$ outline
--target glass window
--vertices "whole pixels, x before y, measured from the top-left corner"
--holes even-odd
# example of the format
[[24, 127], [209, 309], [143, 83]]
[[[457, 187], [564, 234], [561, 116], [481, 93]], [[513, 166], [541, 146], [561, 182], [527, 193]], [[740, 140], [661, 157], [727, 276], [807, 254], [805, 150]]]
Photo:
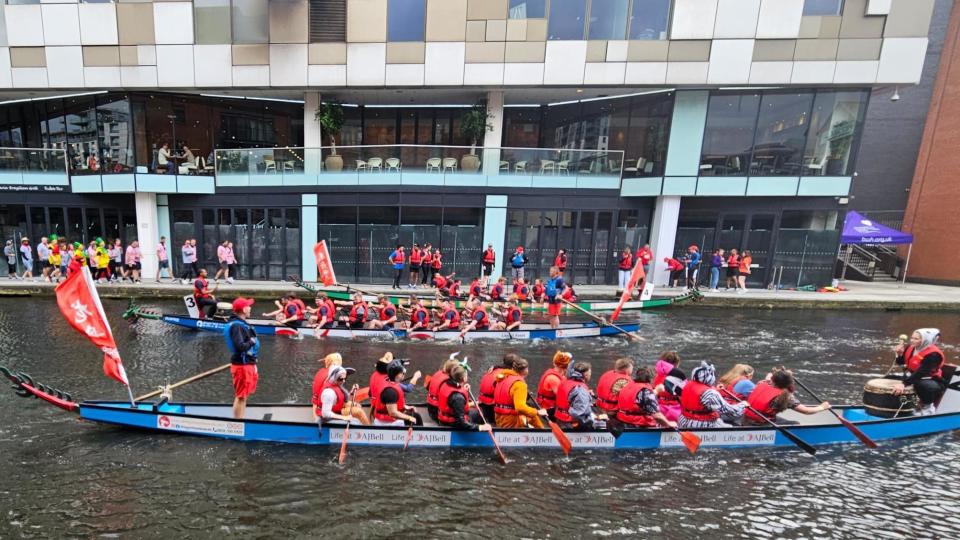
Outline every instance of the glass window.
[[425, 29], [425, 0], [388, 0], [388, 41], [423, 41]]
[[539, 143], [540, 119], [541, 111], [539, 107], [510, 107], [504, 109], [504, 132], [503, 139], [505, 147], [537, 148]]
[[269, 43], [269, 17], [267, 0], [233, 0], [232, 20], [233, 40], [236, 43]]
[[632, 99], [630, 120], [627, 135], [627, 142], [624, 169], [624, 176], [659, 176], [663, 174], [668, 145], [674, 98], [673, 92], [646, 96], [637, 96]]
[[548, 25], [548, 40], [583, 40], [584, 32], [586, 8], [586, 0], [551, 0]]
[[125, 96], [107, 96], [98, 99], [96, 117], [99, 147], [99, 168], [102, 174], [132, 172], [134, 166], [133, 129], [129, 102]]
[[621, 40], [625, 37], [627, 22], [628, 6], [628, 0], [592, 0], [590, 11], [589, 30], [588, 39], [595, 40]]
[[544, 18], [546, 13], [546, 0], [510, 0], [509, 19]]
[[760, 99], [760, 94], [715, 94], [710, 97], [701, 158], [700, 174], [712, 176], [746, 176], [750, 159]]
[[854, 149], [862, 125], [866, 102], [866, 92], [860, 91], [818, 92], [814, 101], [803, 160], [802, 175], [808, 176], [835, 175], [845, 176], [851, 174], [855, 160]]
[[630, 21], [629, 39], [640, 40], [660, 40], [667, 39], [667, 32], [670, 9], [670, 0], [633, 0]]
[[843, 0], [805, 0], [803, 11], [803, 15], [809, 16], [838, 15], [842, 14]]
[[194, 0], [194, 16], [196, 44], [231, 44], [230, 14], [230, 0]]
[[756, 135], [750, 167], [750, 176], [798, 176], [802, 167], [802, 158], [805, 145], [813, 94], [812, 92], [791, 94], [765, 94], [761, 102]]

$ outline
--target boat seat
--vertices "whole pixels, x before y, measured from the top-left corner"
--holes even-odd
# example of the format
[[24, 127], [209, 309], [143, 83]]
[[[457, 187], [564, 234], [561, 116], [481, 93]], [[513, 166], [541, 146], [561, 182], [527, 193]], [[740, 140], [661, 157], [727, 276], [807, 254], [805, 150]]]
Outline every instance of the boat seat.
[[941, 368], [941, 378], [945, 383], [944, 390], [936, 401], [935, 406], [939, 407], [941, 401], [946, 393], [946, 389], [949, 385], [958, 369], [957, 365], [944, 362]]

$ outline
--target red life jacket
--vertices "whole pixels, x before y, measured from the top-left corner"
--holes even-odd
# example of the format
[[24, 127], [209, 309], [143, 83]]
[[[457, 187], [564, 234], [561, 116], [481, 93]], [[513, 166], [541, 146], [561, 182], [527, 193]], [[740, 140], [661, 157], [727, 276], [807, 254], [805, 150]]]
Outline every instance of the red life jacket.
[[446, 284], [446, 278], [440, 274], [434, 276], [433, 282], [434, 286], [439, 289], [443, 289]]
[[391, 261], [395, 264], [403, 264], [405, 261], [405, 256], [404, 252], [400, 252], [399, 250], [395, 252], [394, 251], [394, 255]]
[[545, 294], [545, 286], [541, 284], [539, 285], [535, 284], [533, 287], [533, 294], [534, 298], [539, 298], [544, 296]]
[[516, 288], [515, 293], [517, 296], [518, 300], [522, 301], [526, 301], [529, 296], [529, 289], [526, 285], [522, 285]]
[[471, 283], [469, 291], [471, 296], [479, 296], [483, 293], [480, 285], [478, 281], [475, 281]]
[[197, 278], [194, 283], [194, 298], [210, 298], [210, 293], [205, 293], [202, 291], [208, 288], [208, 281], [202, 278]]
[[479, 390], [478, 400], [481, 404], [490, 405], [494, 404], [495, 394], [495, 389], [497, 385], [497, 375], [505, 369], [502, 367], [498, 367], [487, 373], [481, 378]]
[[621, 270], [631, 270], [633, 262], [632, 259], [632, 255], [622, 255], [618, 267]]
[[588, 385], [584, 381], [573, 379], [565, 379], [560, 385], [557, 391], [557, 395], [556, 406], [554, 416], [556, 420], [567, 423], [574, 423], [574, 419], [569, 413], [569, 409], [570, 403], [569, 399], [572, 391], [575, 387], [581, 387], [589, 391]]
[[[471, 315], [472, 320], [476, 321], [475, 329], [485, 329], [489, 327], [490, 321], [488, 315], [484, 306], [480, 305], [474, 312], [472, 316]], [[476, 316], [478, 313], [482, 315], [481, 319], [477, 319]]]
[[[767, 381], [760, 381], [756, 386], [748, 398], [747, 401], [750, 406], [758, 411], [768, 419], [774, 420], [779, 411], [773, 406], [773, 401], [785, 391], [775, 387]], [[764, 424], [765, 420], [749, 409], [745, 409], [744, 413], [746, 417], [755, 423]]]
[[441, 370], [439, 370], [432, 375], [428, 388], [426, 401], [428, 405], [439, 406], [438, 398], [440, 386], [449, 379], [449, 375]]
[[571, 302], [575, 300], [575, 296], [572, 287], [568, 287], [562, 292], [561, 297], [569, 302]]
[[327, 367], [323, 367], [318, 370], [315, 376], [312, 387], [312, 394], [311, 403], [318, 407], [321, 405], [320, 400], [320, 394], [326, 382], [328, 371]]
[[505, 315], [506, 323], [508, 326], [514, 324], [512, 323], [521, 322], [522, 316], [521, 311], [518, 307], [514, 307], [508, 309]]
[[[657, 392], [657, 398], [663, 403], [671, 404], [679, 402], [677, 396], [665, 389], [661, 392]], [[657, 373], [651, 386], [655, 388], [664, 383], [668, 374], [662, 374]]]
[[557, 266], [559, 270], [563, 271], [566, 267], [567, 260], [565, 255], [558, 254], [555, 258], [554, 262], [554, 266]]
[[435, 254], [433, 258], [432, 267], [434, 270], [438, 270], [442, 268], [442, 256], [439, 252]]
[[920, 351], [915, 353], [913, 347], [909, 347], [904, 351], [905, 365], [906, 369], [911, 372], [917, 371], [920, 367], [924, 358], [933, 353], [939, 353], [941, 357], [941, 361], [938, 367], [931, 374], [932, 378], [939, 379], [942, 377], [942, 367], [944, 363], [945, 355], [936, 345], [932, 344]]
[[459, 393], [463, 395], [467, 402], [464, 412], [464, 420], [468, 420], [469, 402], [469, 396], [467, 390], [461, 386], [455, 386], [451, 384], [444, 383], [439, 387], [438, 396], [439, 401], [437, 418], [440, 424], [452, 424], [456, 422], [453, 410], [449, 404], [449, 399], [453, 393]]
[[450, 285], [447, 291], [448, 296], [454, 297], [458, 296], [459, 292], [458, 289], [460, 284], [455, 281], [450, 284]]
[[609, 413], [616, 411], [618, 406], [618, 395], [613, 393], [613, 387], [617, 382], [622, 380], [628, 383], [632, 381], [629, 376], [612, 370], [609, 370], [601, 375], [597, 384], [597, 391], [596, 406]]
[[483, 262], [486, 264], [495, 264], [495, 253], [493, 249], [486, 249], [483, 254]]
[[503, 286], [498, 283], [493, 285], [490, 295], [492, 299], [497, 300], [501, 300], [503, 296]]
[[[349, 315], [349, 319], [351, 323], [366, 322], [368, 318], [369, 314], [369, 309], [365, 302], [361, 302], [359, 303], [354, 303], [350, 311]], [[358, 312], [362, 306], [363, 311], [362, 315]]]
[[720, 392], [722, 396], [728, 403], [735, 404], [747, 399], [745, 397], [734, 390], [735, 386], [740, 382], [747, 379], [745, 376], [739, 376], [728, 385], [725, 386], [723, 391]]
[[397, 410], [401, 412], [405, 410], [405, 402], [404, 393], [399, 383], [384, 379], [380, 387], [376, 404], [374, 410], [374, 417], [382, 422], [393, 422], [397, 420], [387, 412], [386, 406], [380, 399], [382, 394], [386, 389], [391, 388], [397, 392], [398, 396], [398, 400], [396, 404]]
[[713, 387], [692, 380], [688, 380], [683, 389], [679, 400], [682, 410], [682, 415], [691, 420], [709, 422], [716, 421], [719, 417], [719, 413], [704, 407], [701, 401], [702, 394]]
[[[459, 312], [455, 309], [448, 309], [443, 314], [443, 321], [450, 321], [449, 329], [459, 329], [461, 324]], [[453, 317], [448, 318], [451, 313]]]
[[728, 267], [733, 268], [739, 268], [740, 263], [740, 259], [739, 256], [735, 255], [730, 255], [727, 259], [727, 263]]
[[421, 266], [429, 266], [433, 259], [432, 251], [424, 250], [422, 254], [421, 262]]
[[548, 387], [547, 383], [550, 377], [555, 377], [562, 383], [563, 377], [553, 367], [544, 372], [539, 381], [537, 392], [536, 400], [540, 407], [546, 409], [550, 409], [556, 407], [556, 390], [552, 390]]
[[[337, 395], [337, 400], [332, 408], [332, 413], [341, 414], [346, 398], [346, 394], [341, 386], [330, 382], [325, 382], [322, 389], [333, 389]], [[319, 402], [319, 395], [317, 405], [321, 406]]]
[[412, 249], [410, 255], [410, 264], [413, 266], [419, 266], [421, 262], [422, 258], [421, 251], [418, 249]]
[[[322, 308], [326, 309], [326, 324], [332, 322], [336, 319], [336, 315], [337, 311], [335, 306], [332, 300], [327, 299], [318, 306], [318, 310]], [[323, 316], [318, 312], [317, 314], [318, 322]]]
[[388, 304], [387, 306], [382, 306], [379, 312], [379, 319], [382, 321], [386, 321], [396, 316], [396, 308], [393, 306]]
[[386, 381], [386, 374], [380, 373], [375, 371], [370, 377], [369, 382], [369, 394], [372, 406], [375, 411], [377, 408], [382, 387], [382, 386]]
[[653, 252], [648, 248], [643, 248], [637, 252], [637, 256], [640, 260], [643, 265], [649, 264], [653, 257]]
[[305, 318], [306, 308], [305, 304], [299, 299], [294, 299], [289, 302], [293, 305], [295, 310], [294, 314], [297, 320], [302, 320]]
[[618, 397], [617, 408], [617, 419], [629, 425], [643, 427], [655, 427], [657, 423], [654, 417], [648, 414], [637, 404], [638, 398], [644, 390], [653, 392], [653, 387], [648, 383], [644, 383], [630, 382], [620, 390]]
[[411, 314], [410, 320], [412, 325], [417, 324], [421, 324], [421, 316], [422, 318], [422, 326], [427, 326], [429, 323], [429, 311], [421, 305], [415, 308]]
[[511, 387], [516, 383], [524, 379], [518, 375], [509, 375], [496, 384], [493, 403], [494, 405], [494, 412], [497, 414], [510, 415], [515, 416], [519, 414], [514, 405], [510, 392]]

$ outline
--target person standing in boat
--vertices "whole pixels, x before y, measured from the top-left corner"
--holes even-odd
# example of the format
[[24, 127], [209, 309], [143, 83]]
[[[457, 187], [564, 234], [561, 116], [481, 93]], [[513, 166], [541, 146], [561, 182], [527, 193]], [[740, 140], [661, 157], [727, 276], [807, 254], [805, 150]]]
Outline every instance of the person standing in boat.
[[501, 428], [530, 428], [543, 429], [543, 423], [540, 417], [546, 417], [548, 412], [544, 409], [536, 409], [527, 405], [528, 395], [528, 387], [526, 381], [529, 371], [529, 365], [527, 360], [518, 357], [512, 361], [512, 369], [505, 369], [496, 375], [497, 381], [494, 391], [494, 409], [496, 425]]
[[713, 365], [704, 361], [691, 372], [691, 379], [686, 382], [680, 396], [681, 413], [677, 423], [681, 429], [692, 429], [722, 427], [728, 427], [732, 424], [725, 421], [733, 422], [741, 419], [746, 403], [741, 403], [734, 405], [729, 404], [714, 386], [716, 382], [716, 373]]
[[586, 362], [576, 362], [567, 372], [567, 377], [560, 385], [557, 391], [557, 398], [554, 416], [563, 428], [578, 431], [586, 431], [605, 427], [605, 422], [609, 417], [605, 414], [595, 415], [592, 410], [593, 400], [588, 383], [591, 379], [592, 373], [591, 365]]
[[451, 370], [460, 364], [455, 358], [451, 357], [444, 361], [440, 368], [428, 378], [429, 382], [427, 386], [427, 396], [426, 401], [428, 414], [431, 419], [438, 421], [439, 396], [440, 386], [450, 378]]
[[254, 328], [247, 323], [254, 300], [240, 297], [234, 300], [232, 304], [233, 314], [225, 328], [224, 335], [228, 348], [231, 353], [231, 371], [235, 397], [233, 405], [233, 412], [234, 418], [243, 419], [248, 398], [255, 392], [258, 380], [257, 362], [260, 344]]
[[448, 378], [438, 387], [438, 401], [437, 422], [441, 425], [457, 430], [474, 431], [491, 431], [493, 426], [483, 423], [475, 409], [470, 409], [469, 385], [467, 381], [467, 370], [456, 362], [450, 372]]
[[945, 362], [945, 355], [937, 344], [940, 339], [940, 330], [935, 328], [921, 328], [911, 334], [909, 347], [902, 343], [896, 348], [897, 357], [895, 362], [899, 365], [903, 365], [907, 373], [903, 381], [892, 388], [896, 395], [902, 394], [906, 386], [912, 386], [917, 396], [920, 415], [930, 415], [936, 412], [935, 404], [945, 390], [945, 385], [942, 379], [942, 367]]
[[673, 428], [677, 426], [676, 422], [667, 419], [660, 410], [660, 405], [651, 383], [654, 377], [654, 371], [648, 367], [641, 367], [636, 370], [632, 381], [623, 387], [618, 394], [618, 404], [616, 416], [617, 421], [629, 427], [654, 427], [658, 425]]
[[747, 403], [754, 409], [761, 413], [763, 418], [749, 409], [744, 410], [743, 425], [763, 425], [767, 423], [765, 419], [773, 421], [779, 424], [796, 424], [797, 422], [781, 418], [776, 415], [787, 410], [793, 410], [804, 415], [812, 415], [830, 409], [831, 405], [827, 401], [815, 406], [804, 406], [795, 396], [795, 385], [792, 373], [784, 368], [780, 367], [773, 370], [764, 381], [759, 382], [750, 394]]
[[319, 418], [321, 422], [333, 420], [338, 420], [349, 423], [354, 419], [364, 425], [369, 425], [370, 421], [364, 411], [349, 399], [359, 388], [355, 384], [348, 393], [344, 386], [347, 377], [356, 371], [352, 368], [346, 368], [336, 364], [329, 369], [329, 373], [319, 396], [320, 408]]
[[556, 403], [557, 390], [565, 378], [567, 369], [572, 359], [572, 354], [561, 351], [557, 351], [552, 360], [553, 366], [545, 371], [539, 380], [536, 397], [536, 401], [539, 407], [546, 410], [549, 418], [554, 418]]
[[562, 275], [556, 266], [552, 266], [549, 271], [550, 278], [546, 285], [545, 293], [547, 298], [548, 308], [548, 314], [550, 317], [550, 326], [553, 330], [559, 327], [559, 316], [563, 307], [562, 295], [565, 285]]
[[380, 385], [378, 398], [374, 410], [374, 425], [385, 426], [423, 425], [422, 417], [412, 408], [406, 405], [404, 391], [400, 384], [405, 377], [406, 369], [403, 361], [395, 358], [386, 367], [386, 378]]
[[206, 269], [200, 269], [199, 277], [194, 282], [194, 297], [201, 314], [201, 318], [212, 318], [216, 310], [217, 302], [210, 289], [206, 278], [207, 274]]
[[619, 401], [619, 394], [622, 388], [632, 381], [631, 375], [634, 371], [634, 363], [632, 359], [628, 358], [620, 358], [615, 361], [614, 368], [605, 372], [598, 378], [596, 393], [596, 406], [605, 412], [609, 415], [615, 415]]

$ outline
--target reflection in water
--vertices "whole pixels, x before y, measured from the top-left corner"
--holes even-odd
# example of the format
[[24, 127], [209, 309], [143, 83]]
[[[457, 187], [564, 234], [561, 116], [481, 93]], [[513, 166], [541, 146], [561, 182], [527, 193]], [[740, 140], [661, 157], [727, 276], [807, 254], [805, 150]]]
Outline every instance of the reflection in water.
[[[142, 433], [83, 423], [35, 400], [23, 400], [4, 390], [0, 395], [0, 538], [119, 535], [132, 537], [232, 535], [258, 537], [410, 537], [465, 536], [485, 538], [522, 537], [649, 536], [698, 539], [712, 533], [763, 538], [831, 537], [912, 538], [919, 536], [956, 537], [960, 496], [947, 482], [957, 476], [951, 464], [960, 456], [960, 436], [952, 434], [882, 445], [877, 452], [858, 446], [824, 448], [814, 458], [793, 450], [731, 451], [703, 450], [693, 457], [682, 451], [628, 452], [579, 451], [564, 459], [557, 450], [506, 450], [512, 463], [501, 467], [491, 451], [352, 448], [347, 466], [336, 465], [337, 449], [223, 441]], [[678, 349], [687, 364], [700, 359], [715, 361], [722, 370], [738, 360], [750, 363], [761, 373], [785, 363], [825, 398], [838, 403], [858, 402], [864, 381], [885, 371], [891, 361], [890, 338], [921, 326], [938, 326], [951, 343], [960, 333], [958, 315], [682, 309], [642, 314], [647, 343], [631, 344], [622, 339], [576, 340], [561, 344], [600, 371], [622, 354], [650, 363], [661, 350]], [[376, 360], [387, 348], [429, 374], [454, 350], [470, 357], [474, 378], [509, 350], [530, 358], [534, 375], [546, 367], [557, 343], [410, 343], [268, 339], [264, 341], [258, 402], [306, 401], [318, 358], [338, 349], [364, 382]], [[125, 391], [100, 373], [98, 353], [64, 324], [51, 301], [0, 300], [0, 345], [4, 363], [83, 398], [125, 399]], [[119, 318], [123, 303], [106, 303], [135, 393], [223, 364], [227, 358], [219, 335], [186, 332], [151, 320], [129, 326]], [[220, 375], [174, 392], [179, 401], [228, 401], [232, 397], [228, 377]], [[957, 349], [948, 346], [947, 355], [956, 359]]]

